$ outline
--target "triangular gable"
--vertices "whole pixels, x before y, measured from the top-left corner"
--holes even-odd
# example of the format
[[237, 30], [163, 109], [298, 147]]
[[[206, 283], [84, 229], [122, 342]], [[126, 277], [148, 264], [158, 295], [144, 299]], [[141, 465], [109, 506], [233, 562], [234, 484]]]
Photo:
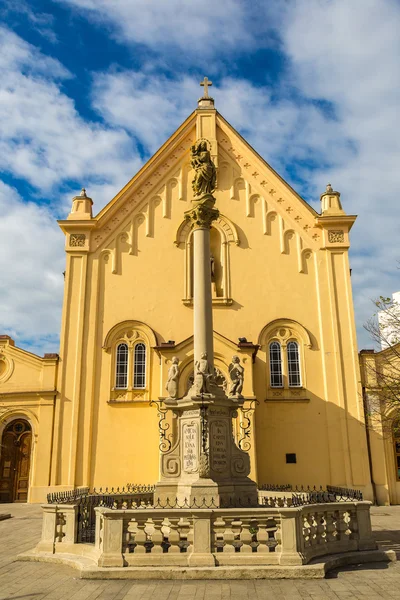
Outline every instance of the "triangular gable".
[[169, 210], [166, 195], [166, 188], [171, 181], [179, 186], [179, 191], [181, 195], [186, 193], [184, 182], [185, 173], [183, 163], [189, 163], [190, 146], [195, 142], [195, 132], [196, 116], [193, 112], [185, 121], [114, 198], [105, 206], [95, 218], [97, 223], [93, 236], [94, 244], [94, 249], [104, 244], [107, 240], [125, 221], [128, 214], [143, 211], [144, 206], [154, 200], [163, 202], [164, 217]]
[[[320, 245], [321, 232], [316, 223], [317, 212], [295, 192], [291, 187], [242, 137], [220, 114], [216, 112], [216, 133], [218, 149], [218, 179], [222, 178], [224, 169], [231, 170], [230, 185], [230, 194], [232, 199], [237, 199], [238, 189], [243, 184], [246, 195], [246, 216], [252, 217], [255, 203], [259, 198], [262, 205], [262, 221], [260, 225], [265, 235], [269, 234], [272, 220], [278, 217], [281, 253], [288, 253], [289, 239], [296, 238], [299, 270], [303, 270], [303, 259]], [[162, 216], [167, 219], [171, 213], [171, 188], [177, 188], [178, 198], [187, 201], [191, 200], [190, 171], [190, 148], [196, 138], [196, 123], [197, 113], [193, 112], [188, 118], [131, 180], [103, 209], [92, 221], [94, 228], [91, 238], [91, 250], [106, 248], [110, 241], [123, 231], [127, 232], [132, 254], [137, 254], [135, 234], [140, 224], [145, 223], [146, 236], [153, 237], [155, 207], [162, 204]], [[218, 197], [218, 181], [216, 195]]]
[[283, 254], [285, 250], [285, 235], [296, 232], [303, 240], [302, 249], [306, 249], [309, 244], [315, 245], [320, 239], [321, 234], [320, 230], [316, 225], [315, 218], [319, 215], [248, 143], [221, 115], [217, 112], [217, 135], [219, 150], [219, 170], [223, 169], [226, 164], [233, 168], [232, 181], [230, 192], [232, 200], [236, 195], [238, 186], [243, 181], [246, 194], [246, 212], [248, 217], [252, 216], [252, 205], [256, 198], [261, 198], [263, 205], [263, 232], [268, 235], [268, 218], [275, 214], [281, 218], [281, 247]]

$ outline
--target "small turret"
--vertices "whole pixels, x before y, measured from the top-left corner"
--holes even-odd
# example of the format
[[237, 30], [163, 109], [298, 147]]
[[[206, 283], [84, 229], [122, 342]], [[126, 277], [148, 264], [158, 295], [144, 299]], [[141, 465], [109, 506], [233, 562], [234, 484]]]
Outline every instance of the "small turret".
[[340, 194], [338, 191], [334, 191], [330, 183], [328, 183], [326, 187], [326, 191], [320, 196], [321, 202], [321, 216], [345, 215], [346, 214], [342, 207], [340, 199]]
[[85, 188], [82, 188], [80, 195], [73, 197], [72, 202], [72, 206], [71, 211], [67, 218], [69, 220], [87, 220], [92, 219], [92, 207], [93, 203], [92, 199], [87, 196]]

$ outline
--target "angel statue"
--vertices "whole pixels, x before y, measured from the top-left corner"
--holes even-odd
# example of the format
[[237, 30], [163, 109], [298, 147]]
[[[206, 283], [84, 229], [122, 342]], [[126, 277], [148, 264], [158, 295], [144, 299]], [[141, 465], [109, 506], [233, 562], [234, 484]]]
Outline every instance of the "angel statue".
[[243, 389], [244, 377], [244, 367], [240, 363], [240, 358], [236, 355], [232, 357], [232, 361], [229, 367], [229, 373], [232, 381], [229, 392], [229, 397], [234, 397], [239, 398], [243, 397], [241, 393]]
[[195, 172], [195, 176], [192, 182], [192, 187], [194, 192], [194, 196], [201, 196], [212, 193], [215, 189], [216, 183], [216, 169], [207, 146], [207, 142], [203, 140], [198, 142], [191, 147], [191, 165]]
[[173, 357], [171, 366], [168, 371], [168, 376], [166, 384], [166, 389], [168, 393], [170, 398], [177, 398], [178, 394], [178, 387], [180, 371], [179, 370], [179, 360], [177, 357]]

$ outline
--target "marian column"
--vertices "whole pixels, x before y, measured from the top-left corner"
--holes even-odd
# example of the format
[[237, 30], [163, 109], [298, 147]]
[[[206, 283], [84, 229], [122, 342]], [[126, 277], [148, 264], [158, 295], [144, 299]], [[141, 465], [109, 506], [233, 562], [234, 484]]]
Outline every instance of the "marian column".
[[221, 390], [214, 382], [213, 329], [211, 278], [210, 229], [213, 221], [219, 217], [219, 211], [214, 207], [215, 199], [213, 195], [216, 183], [216, 169], [211, 156], [207, 141], [199, 140], [191, 147], [191, 165], [195, 172], [195, 176], [192, 183], [193, 193], [193, 208], [185, 212], [185, 218], [190, 222], [193, 232], [193, 247], [194, 255], [193, 270], [194, 292], [194, 382], [186, 397], [221, 395]]
[[171, 397], [161, 399], [170, 418], [174, 419], [176, 424], [174, 441], [168, 440], [162, 435], [160, 468], [161, 476], [155, 490], [155, 500], [192, 504], [210, 506], [257, 505], [257, 488], [255, 482], [249, 479], [250, 467], [249, 455], [236, 445], [233, 433], [232, 420], [237, 417], [237, 409], [243, 406], [245, 399], [242, 395], [244, 370], [237, 355], [233, 357], [229, 369], [232, 382], [228, 395], [216, 384], [214, 374], [213, 329], [211, 274], [210, 228], [220, 213], [215, 206], [216, 168], [213, 158], [216, 154], [215, 112], [213, 99], [208, 96], [207, 86], [212, 84], [205, 78], [202, 84], [205, 88], [204, 96], [199, 100], [197, 127], [197, 139], [191, 150], [191, 166], [194, 171], [192, 208], [184, 213], [192, 228], [194, 257], [193, 271], [194, 289], [194, 382], [184, 398], [177, 398], [179, 373], [178, 358], [171, 367], [168, 375], [167, 388]]

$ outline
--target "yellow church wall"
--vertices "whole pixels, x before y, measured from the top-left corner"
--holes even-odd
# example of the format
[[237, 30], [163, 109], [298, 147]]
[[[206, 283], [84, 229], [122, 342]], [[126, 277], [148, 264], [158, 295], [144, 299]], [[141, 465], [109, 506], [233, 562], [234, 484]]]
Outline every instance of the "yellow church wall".
[[32, 444], [29, 483], [28, 501], [34, 502], [46, 495], [50, 482], [50, 468], [53, 432], [54, 409], [56, 398], [56, 380], [58, 360], [58, 355], [48, 354], [43, 358], [15, 346], [13, 340], [8, 336], [0, 336], [0, 363], [3, 368], [0, 371], [0, 443], [5, 427], [17, 419], [24, 419], [30, 424], [32, 432]]

